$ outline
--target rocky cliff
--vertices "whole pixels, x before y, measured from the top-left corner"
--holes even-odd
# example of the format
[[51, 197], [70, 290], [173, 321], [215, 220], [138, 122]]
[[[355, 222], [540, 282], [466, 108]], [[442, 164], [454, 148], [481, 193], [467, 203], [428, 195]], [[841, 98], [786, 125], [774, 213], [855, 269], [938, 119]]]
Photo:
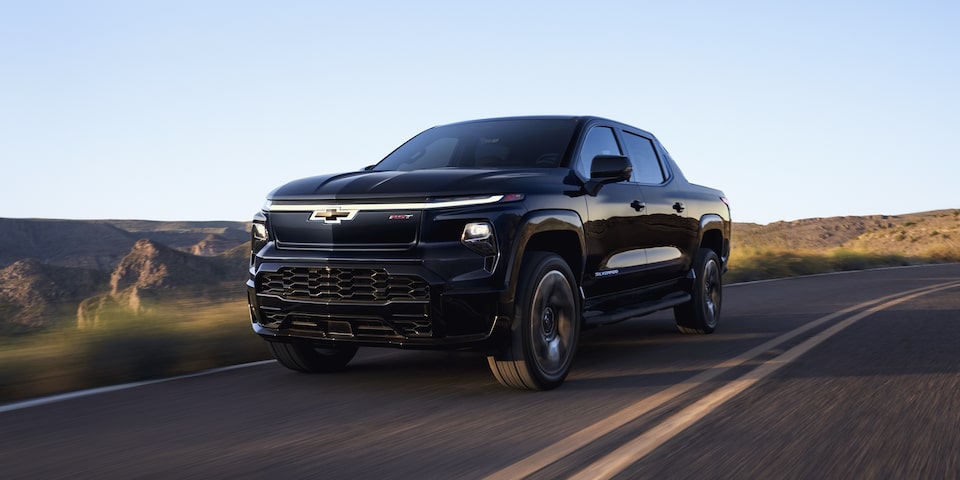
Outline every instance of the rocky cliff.
[[249, 240], [249, 224], [238, 222], [165, 222], [122, 220], [69, 220], [0, 218], [0, 269], [23, 259], [32, 258], [42, 264], [95, 269], [109, 272], [118, 265], [138, 240], [146, 238], [177, 250], [204, 256], [219, 255]]
[[149, 312], [167, 297], [200, 296], [219, 297], [242, 291], [244, 274], [243, 256], [202, 257], [172, 249], [148, 239], [140, 239], [112, 272], [109, 279], [109, 290], [105, 293], [88, 298], [80, 303], [77, 312], [78, 327], [94, 326], [102, 322], [106, 312], [121, 312], [129, 316], [137, 316]]
[[81, 268], [74, 268], [45, 265], [34, 259], [24, 259], [16, 262], [0, 271], [0, 333], [21, 333], [53, 326], [79, 302], [99, 289], [109, 280], [109, 275], [103, 271]]
[[141, 315], [163, 298], [197, 295], [210, 299], [242, 295], [247, 259], [248, 225], [240, 222], [158, 222], [146, 221], [10, 219], [0, 218], [0, 335], [32, 332], [75, 322], [81, 325], [96, 324], [109, 311], [124, 316]]

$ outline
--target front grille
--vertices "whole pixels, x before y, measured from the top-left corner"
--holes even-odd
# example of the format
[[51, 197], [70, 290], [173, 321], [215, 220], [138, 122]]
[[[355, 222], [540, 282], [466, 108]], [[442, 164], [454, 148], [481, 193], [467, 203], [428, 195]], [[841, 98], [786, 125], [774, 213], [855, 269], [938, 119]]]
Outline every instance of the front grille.
[[420, 276], [408, 275], [391, 275], [382, 269], [343, 268], [329, 267], [284, 267], [275, 272], [264, 272], [259, 276], [257, 290], [259, 294], [274, 295], [287, 299], [320, 302], [351, 302], [382, 303], [402, 301], [430, 302], [429, 286]]
[[376, 338], [429, 337], [433, 336], [432, 323], [425, 314], [419, 315], [394, 315], [389, 323], [380, 318], [349, 315], [340, 315], [336, 316], [301, 313], [265, 313], [265, 321], [274, 328], [284, 324], [293, 331], [330, 338], [345, 337]]

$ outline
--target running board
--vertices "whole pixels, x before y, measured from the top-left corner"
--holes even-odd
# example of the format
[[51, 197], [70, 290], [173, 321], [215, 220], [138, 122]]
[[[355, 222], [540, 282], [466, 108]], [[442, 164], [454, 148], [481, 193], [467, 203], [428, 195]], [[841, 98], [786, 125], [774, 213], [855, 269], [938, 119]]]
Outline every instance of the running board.
[[590, 311], [584, 312], [584, 321], [587, 326], [597, 326], [610, 324], [620, 322], [628, 319], [653, 313], [657, 311], [677, 306], [689, 302], [692, 298], [690, 294], [685, 292], [675, 292], [664, 297], [656, 301], [645, 302], [641, 304], [607, 314], [595, 311]]

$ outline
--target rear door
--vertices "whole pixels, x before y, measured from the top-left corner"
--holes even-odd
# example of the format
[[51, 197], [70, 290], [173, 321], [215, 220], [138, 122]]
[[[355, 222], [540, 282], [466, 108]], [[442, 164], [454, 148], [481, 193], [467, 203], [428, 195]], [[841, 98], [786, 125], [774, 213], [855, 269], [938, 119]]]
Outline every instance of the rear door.
[[635, 237], [636, 246], [646, 252], [647, 281], [651, 283], [666, 282], [684, 277], [688, 266], [692, 260], [699, 227], [699, 219], [690, 218], [683, 192], [685, 183], [674, 177], [658, 154], [655, 140], [641, 132], [625, 130], [620, 130], [622, 142], [634, 167], [632, 179], [641, 191], [645, 200], [644, 216], [640, 217], [641, 230], [648, 234]]

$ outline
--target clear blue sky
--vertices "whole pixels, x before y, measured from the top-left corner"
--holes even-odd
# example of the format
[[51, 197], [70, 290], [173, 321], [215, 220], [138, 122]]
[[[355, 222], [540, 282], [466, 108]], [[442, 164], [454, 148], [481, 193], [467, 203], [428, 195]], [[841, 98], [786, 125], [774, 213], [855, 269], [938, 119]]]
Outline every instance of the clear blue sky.
[[960, 206], [960, 1], [667, 2], [499, 1], [468, 2], [278, 1], [0, 1], [0, 217], [81, 218], [129, 218], [163, 220], [248, 220], [274, 187], [298, 177], [360, 168], [379, 160], [407, 138], [430, 126], [464, 119], [523, 114], [583, 114], [605, 116], [652, 131], [663, 141], [691, 180], [724, 189], [733, 204], [736, 221], [761, 222], [842, 215], [895, 214]]

